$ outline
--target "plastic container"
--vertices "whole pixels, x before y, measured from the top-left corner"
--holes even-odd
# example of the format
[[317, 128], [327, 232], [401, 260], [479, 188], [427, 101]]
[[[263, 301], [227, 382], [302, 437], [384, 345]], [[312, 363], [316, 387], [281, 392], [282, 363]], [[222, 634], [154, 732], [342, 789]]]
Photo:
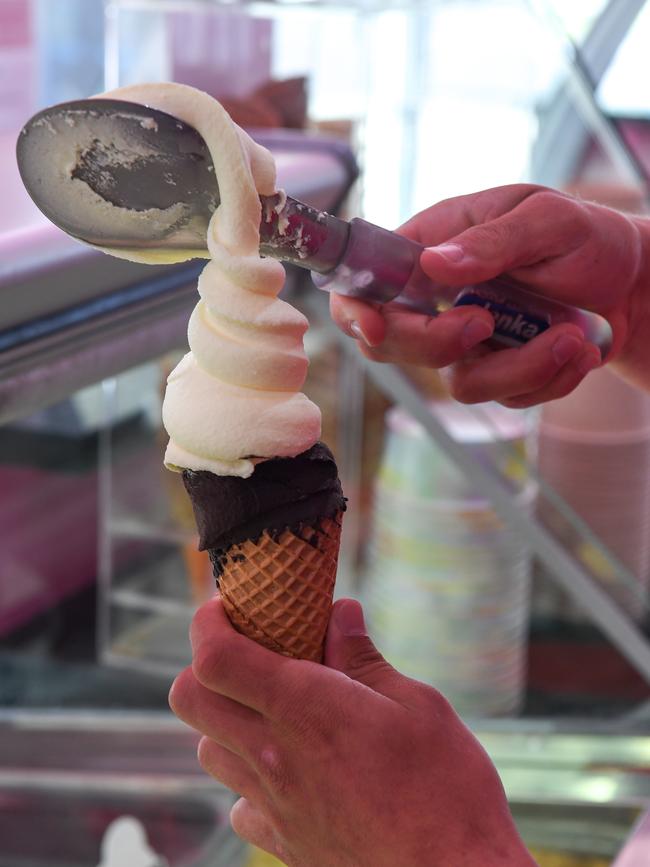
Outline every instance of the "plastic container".
[[[621, 607], [636, 620], [643, 620], [647, 612], [648, 589], [650, 582], [650, 396], [604, 369], [591, 374], [577, 390], [566, 398], [545, 405], [541, 415], [538, 454], [539, 475], [589, 527], [598, 541], [631, 573], [632, 580], [626, 580], [621, 570], [611, 565], [596, 544], [578, 537], [551, 502], [540, 497], [538, 512], [540, 520], [553, 529], [567, 546], [574, 549]], [[582, 611], [559, 595], [554, 599], [545, 586], [546, 604], [552, 616], [573, 621], [585, 619]], [[546, 568], [540, 567], [540, 577], [545, 580]]]
[[[530, 594], [530, 557], [523, 542], [502, 521], [488, 501], [476, 495], [470, 477], [452, 465], [416, 422], [400, 409], [390, 411], [384, 455], [374, 494], [373, 528], [365, 584], [370, 628], [379, 648], [398, 669], [441, 690], [461, 714], [474, 717], [517, 713], [523, 701]], [[483, 461], [510, 462], [513, 496], [522, 509], [533, 509], [536, 488], [525, 475], [525, 459], [530, 420], [493, 406], [481, 407], [481, 421], [464, 408], [448, 403], [435, 403], [432, 410], [450, 433]]]
[[606, 367], [591, 373], [574, 392], [564, 398], [545, 404], [542, 410], [540, 432], [552, 438], [582, 443], [607, 445], [650, 440], [650, 395], [622, 379]]
[[[412, 495], [454, 499], [476, 496], [471, 480], [463, 471], [450, 462], [449, 458], [431, 439], [423, 427], [402, 408], [396, 407], [387, 413], [387, 433], [379, 478], [386, 488]], [[432, 413], [444, 426], [448, 433], [467, 447], [468, 455], [493, 462], [499, 467], [503, 475], [516, 487], [525, 482], [527, 475], [525, 461], [529, 437], [532, 430], [532, 417], [525, 413], [512, 411], [492, 403], [469, 408], [450, 401], [436, 401], [429, 404]]]

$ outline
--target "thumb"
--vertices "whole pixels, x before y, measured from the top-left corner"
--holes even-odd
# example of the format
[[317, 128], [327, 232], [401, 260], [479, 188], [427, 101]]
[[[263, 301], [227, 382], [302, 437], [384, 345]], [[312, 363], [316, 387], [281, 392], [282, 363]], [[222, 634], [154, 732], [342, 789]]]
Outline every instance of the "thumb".
[[571, 204], [559, 199], [551, 209], [539, 195], [536, 200], [528, 199], [512, 210], [496, 218], [471, 227], [437, 246], [428, 247], [423, 251], [420, 264], [424, 272], [433, 279], [455, 286], [487, 280], [514, 269], [538, 264], [552, 258], [564, 255], [578, 246], [583, 234]]
[[349, 677], [387, 696], [393, 696], [396, 691], [396, 681], [402, 679], [401, 675], [388, 663], [374, 645], [367, 632], [362, 607], [359, 602], [353, 599], [340, 599], [333, 605], [326, 641], [324, 662], [328, 667], [341, 671]]

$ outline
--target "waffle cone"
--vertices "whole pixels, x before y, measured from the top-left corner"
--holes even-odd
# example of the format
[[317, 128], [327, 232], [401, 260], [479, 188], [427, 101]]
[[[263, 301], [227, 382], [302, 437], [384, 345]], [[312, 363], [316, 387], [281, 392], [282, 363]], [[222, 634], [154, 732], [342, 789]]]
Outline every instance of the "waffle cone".
[[323, 655], [323, 646], [331, 609], [337, 567], [342, 515], [339, 511], [333, 518], [321, 518], [312, 525], [304, 524], [278, 533], [265, 530], [258, 538], [234, 544], [226, 551], [215, 552], [213, 560], [224, 608], [236, 629], [269, 649], [288, 656], [320, 662]]

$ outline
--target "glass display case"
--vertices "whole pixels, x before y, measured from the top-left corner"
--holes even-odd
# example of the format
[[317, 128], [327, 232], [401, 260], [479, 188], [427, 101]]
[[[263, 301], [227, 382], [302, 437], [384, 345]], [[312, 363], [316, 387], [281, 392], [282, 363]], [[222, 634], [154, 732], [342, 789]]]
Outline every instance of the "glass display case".
[[[650, 6], [641, 2], [531, 3], [515, 0], [219, 3], [215, 0], [65, 0], [66, 15], [45, 0], [0, 0], [0, 154], [0, 179], [11, 207], [0, 212], [0, 725], [0, 798], [8, 811], [0, 831], [0, 864], [53, 863], [51, 851], [24, 848], [36, 816], [51, 830], [59, 824], [60, 863], [95, 866], [117, 832], [171, 864], [243, 866], [255, 855], [240, 845], [224, 820], [233, 796], [203, 776], [195, 763], [195, 737], [174, 721], [166, 706], [170, 680], [189, 660], [188, 626], [194, 609], [215, 590], [209, 559], [197, 550], [194, 523], [179, 477], [164, 470], [160, 409], [166, 376], [186, 348], [186, 327], [202, 262], [155, 268], [117, 261], [74, 243], [40, 217], [22, 190], [11, 154], [22, 122], [42, 105], [139, 80], [179, 79], [212, 92], [275, 155], [282, 187], [318, 207], [392, 227], [439, 198], [501, 183], [539, 181], [632, 211], [647, 213], [650, 102], [641, 95], [626, 59], [650, 27]], [[598, 371], [570, 398], [523, 414], [492, 405], [464, 408], [450, 401], [444, 381], [435, 371], [367, 362], [330, 322], [326, 300], [302, 270], [288, 266], [284, 297], [308, 314], [306, 392], [323, 410], [323, 437], [335, 451], [348, 503], [336, 593], [362, 599], [376, 643], [401, 670], [441, 688], [478, 734], [499, 767], [518, 825], [542, 866], [629, 867], [626, 853], [647, 834], [650, 690], [648, 587], [650, 579], [650, 398]], [[138, 829], [118, 825], [124, 815], [136, 817]]]

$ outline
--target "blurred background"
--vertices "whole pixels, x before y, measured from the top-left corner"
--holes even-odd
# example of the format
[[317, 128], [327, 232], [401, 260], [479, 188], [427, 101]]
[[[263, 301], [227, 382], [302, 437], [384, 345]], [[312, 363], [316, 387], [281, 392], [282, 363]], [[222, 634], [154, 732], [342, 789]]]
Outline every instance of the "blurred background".
[[[650, 158], [650, 5], [640, 0], [311, 0], [243, 2], [207, 0], [0, 0], [0, 729], [0, 867], [91, 867], [116, 863], [258, 867], [272, 862], [235, 839], [226, 821], [233, 795], [202, 775], [195, 758], [196, 738], [173, 719], [165, 700], [172, 678], [189, 661], [188, 625], [194, 608], [215, 591], [209, 560], [197, 551], [192, 514], [178, 477], [161, 468], [165, 441], [159, 415], [166, 376], [186, 350], [186, 328], [203, 262], [149, 267], [113, 259], [72, 241], [43, 217], [23, 190], [14, 158], [22, 125], [40, 108], [128, 83], [173, 80], [197, 86], [215, 96], [276, 158], [280, 185], [299, 199], [345, 217], [360, 216], [391, 229], [436, 200], [510, 182], [540, 182], [634, 214], [648, 214]], [[451, 401], [438, 374], [420, 368], [367, 365], [328, 319], [327, 300], [305, 272], [288, 265], [285, 297], [310, 317], [308, 393], [323, 409], [323, 436], [336, 454], [349, 503], [336, 593], [362, 599], [375, 643], [401, 671], [437, 686], [475, 730], [500, 769], [520, 830], [543, 867], [628, 867], [650, 825], [643, 817], [650, 806], [650, 398], [602, 369], [570, 396], [533, 411], [513, 412], [492, 404], [466, 408]]]

